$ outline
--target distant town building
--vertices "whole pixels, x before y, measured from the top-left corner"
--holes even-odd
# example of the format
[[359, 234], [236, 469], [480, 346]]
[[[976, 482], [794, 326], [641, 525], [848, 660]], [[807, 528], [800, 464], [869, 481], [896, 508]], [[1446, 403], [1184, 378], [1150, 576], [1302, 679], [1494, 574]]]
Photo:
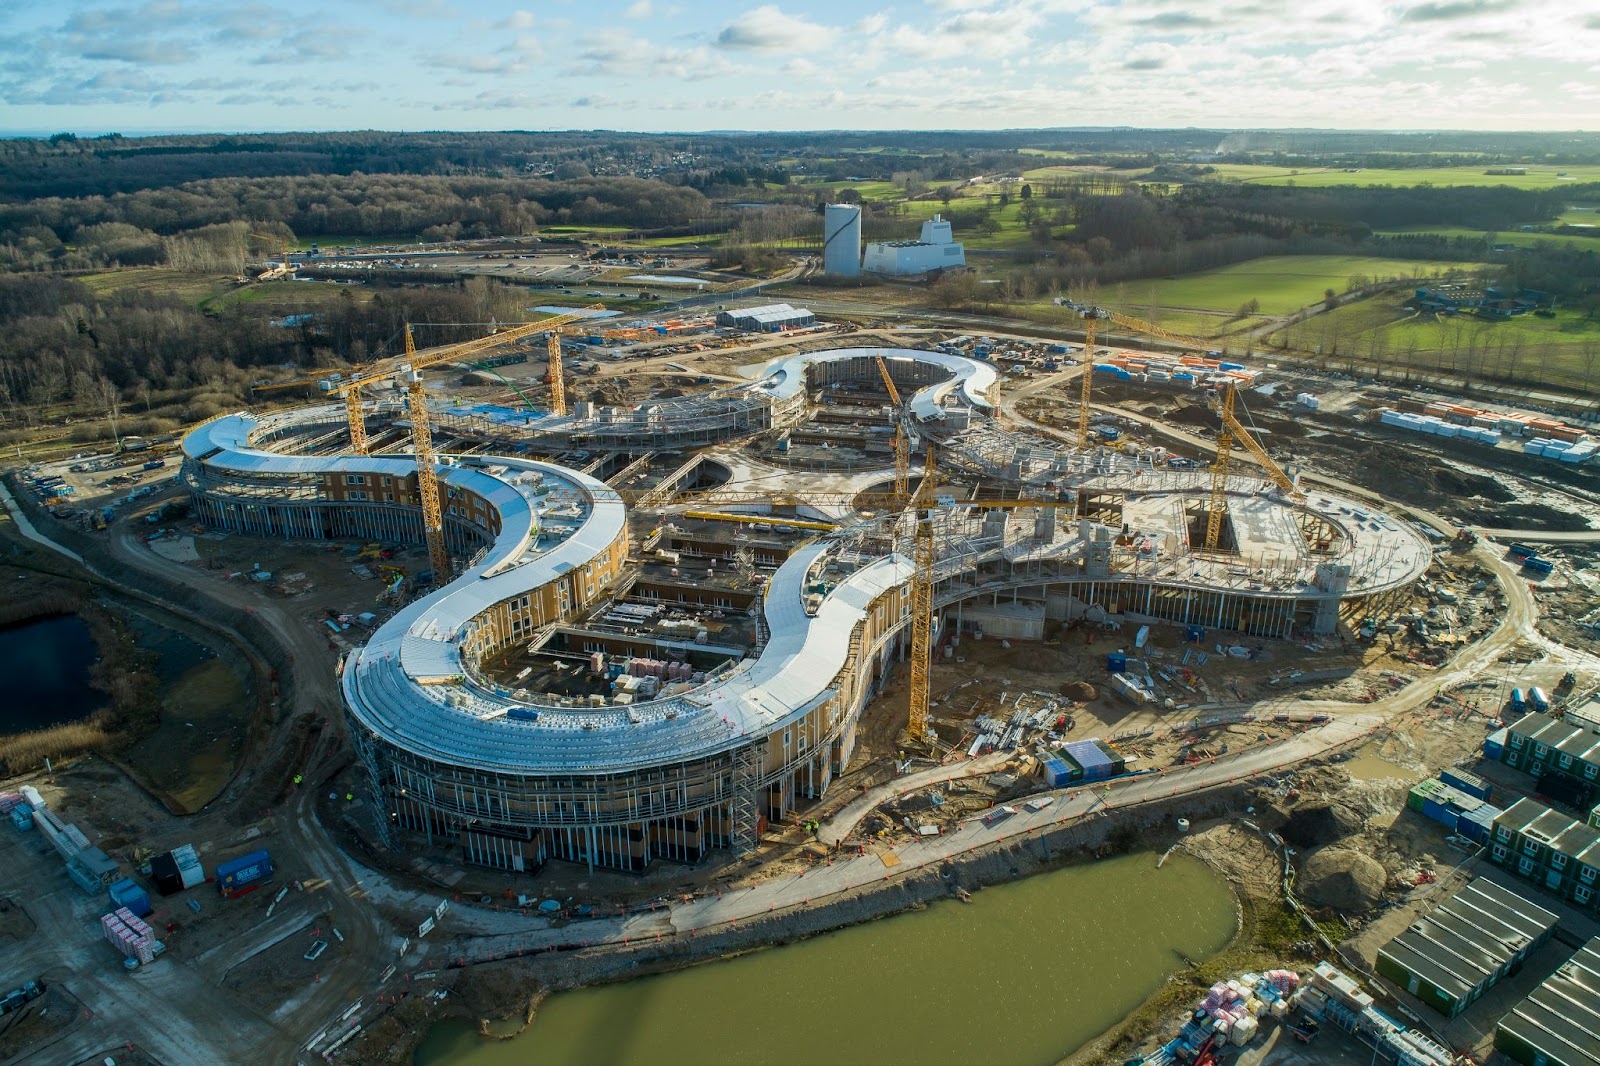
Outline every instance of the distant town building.
[[807, 309], [793, 307], [786, 302], [752, 307], [726, 310], [717, 315], [717, 324], [755, 332], [777, 332], [788, 329], [806, 328], [816, 324], [816, 316]]
[[861, 274], [861, 209], [859, 205], [841, 204], [828, 204], [824, 211], [824, 247], [823, 251], [824, 273], [831, 276], [855, 277]]
[[954, 242], [951, 223], [937, 214], [922, 224], [920, 239], [915, 241], [879, 242], [867, 244], [863, 267], [868, 272], [890, 275], [914, 275], [947, 268], [965, 266], [964, 249], [962, 243]]

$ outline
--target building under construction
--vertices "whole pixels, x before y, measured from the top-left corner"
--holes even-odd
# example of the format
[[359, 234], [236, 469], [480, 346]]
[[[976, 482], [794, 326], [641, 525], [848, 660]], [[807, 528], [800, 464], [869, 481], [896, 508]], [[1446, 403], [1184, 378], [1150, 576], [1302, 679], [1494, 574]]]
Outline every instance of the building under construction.
[[[823, 793], [851, 759], [859, 715], [911, 644], [912, 522], [893, 506], [855, 507], [854, 486], [885, 477], [885, 470], [835, 475], [851, 492], [813, 492], [817, 480], [744, 452], [723, 486], [706, 496], [626, 495], [578, 470], [515, 455], [529, 443], [521, 427], [484, 427], [484, 452], [437, 458], [445, 541], [454, 572], [388, 618], [343, 664], [342, 687], [350, 730], [390, 845], [450, 843], [467, 862], [525, 871], [552, 857], [635, 871], [656, 858], [695, 862], [713, 848], [751, 849], [769, 820], [784, 819]], [[743, 389], [677, 401], [712, 418], [748, 401], [744, 436], [757, 439], [797, 425], [839, 393], [898, 382], [908, 389], [896, 431], [942, 446], [942, 465], [1012, 499], [975, 498], [967, 488], [938, 486], [931, 516], [933, 639], [954, 620], [984, 618], [1032, 636], [1047, 618], [1129, 623], [1162, 621], [1269, 636], [1321, 634], [1403, 592], [1429, 564], [1429, 547], [1404, 522], [1324, 493], [1288, 496], [1254, 475], [1226, 479], [1227, 534], [1214, 550], [1199, 542], [1215, 484], [1207, 472], [1160, 467], [1149, 454], [1068, 448], [995, 428], [988, 420], [991, 367], [955, 356], [902, 349], [841, 349], [781, 360]], [[356, 537], [420, 543], [416, 458], [399, 451], [368, 455], [339, 450], [340, 406], [263, 419], [235, 414], [204, 424], [186, 437], [183, 476], [202, 520], [223, 529], [296, 539]], [[631, 414], [609, 423], [635, 431], [628, 446], [643, 453], [688, 430], [682, 418], [655, 427]], [[364, 429], [388, 433], [397, 419], [389, 409], [363, 409]], [[727, 528], [728, 511], [745, 529], [738, 538], [696, 524]], [[768, 500], [776, 484], [787, 499], [782, 516]], [[629, 528], [645, 505], [659, 513]]]

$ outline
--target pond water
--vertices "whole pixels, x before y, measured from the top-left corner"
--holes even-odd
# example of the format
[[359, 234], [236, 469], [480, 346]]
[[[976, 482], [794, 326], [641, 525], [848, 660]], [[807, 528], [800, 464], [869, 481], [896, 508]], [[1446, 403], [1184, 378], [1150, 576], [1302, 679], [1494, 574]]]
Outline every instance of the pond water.
[[22, 733], [79, 720], [108, 705], [108, 695], [90, 686], [90, 670], [101, 655], [86, 623], [77, 615], [60, 615], [0, 628], [0, 676], [7, 692], [0, 702], [0, 735]]
[[445, 1022], [431, 1030], [414, 1056], [414, 1066], [576, 1066], [642, 1064], [653, 1066], [810, 1066], [814, 1064], [1049, 1066], [1125, 1017], [1188, 959], [1203, 960], [1223, 948], [1236, 930], [1236, 902], [1222, 878], [1195, 860], [1176, 854], [1157, 870], [1153, 852], [1068, 867], [981, 891], [967, 904], [951, 901], [777, 948], [689, 969], [555, 995], [542, 1004], [533, 1026], [511, 1040], [484, 1041], [467, 1022]]

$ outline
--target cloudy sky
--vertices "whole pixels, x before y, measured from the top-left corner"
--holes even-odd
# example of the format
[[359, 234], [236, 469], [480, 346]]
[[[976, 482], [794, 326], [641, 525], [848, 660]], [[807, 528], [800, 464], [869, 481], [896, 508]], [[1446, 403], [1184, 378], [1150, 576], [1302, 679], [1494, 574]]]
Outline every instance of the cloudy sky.
[[0, 129], [6, 132], [339, 129], [630, 129], [994, 128], [1081, 125], [1398, 128], [1593, 129], [1600, 126], [1600, 0], [895, 0], [792, 0], [762, 4], [719, 0], [168, 0], [0, 0]]

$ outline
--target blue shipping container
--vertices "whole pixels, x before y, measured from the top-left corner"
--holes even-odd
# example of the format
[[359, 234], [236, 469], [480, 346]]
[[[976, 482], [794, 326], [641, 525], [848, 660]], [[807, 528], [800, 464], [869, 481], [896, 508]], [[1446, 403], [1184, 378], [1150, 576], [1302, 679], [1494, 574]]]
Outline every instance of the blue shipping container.
[[1457, 823], [1457, 832], [1478, 843], [1487, 843], [1495, 818], [1503, 813], [1501, 809], [1487, 804], [1473, 811], [1461, 813]]
[[32, 810], [26, 805], [11, 810], [11, 817], [15, 828], [20, 832], [25, 832], [33, 829]]
[[1440, 780], [1478, 799], [1487, 800], [1491, 794], [1491, 785], [1476, 774], [1457, 769], [1447, 769], [1440, 772], [1438, 776]]
[[1538, 687], [1532, 687], [1528, 690], [1527, 697], [1529, 702], [1535, 711], [1540, 712], [1548, 711], [1550, 706], [1549, 699], [1542, 689]]
[[1127, 667], [1127, 658], [1125, 653], [1109, 653], [1107, 656], [1107, 670], [1111, 673], [1122, 673], [1126, 671]]
[[149, 916], [153, 911], [147, 893], [131, 879], [123, 878], [109, 885], [108, 893], [114, 906], [126, 908], [138, 917], [143, 918]]
[[1496, 761], [1503, 761], [1505, 748], [1509, 734], [1509, 728], [1503, 728], [1488, 735], [1485, 739], [1483, 749], [1486, 758]]
[[1513, 543], [1509, 548], [1509, 554], [1514, 558], [1524, 559], [1536, 554], [1535, 550], [1531, 547], [1517, 543]]
[[225, 895], [231, 895], [251, 884], [271, 875], [275, 869], [267, 850], [258, 850], [220, 864], [216, 868], [215, 874], [219, 889]]
[[1531, 556], [1524, 560], [1523, 564], [1523, 568], [1536, 573], [1543, 574], [1549, 574], [1553, 572], [1553, 563], [1549, 561], [1536, 556]]
[[1459, 812], [1449, 803], [1430, 798], [1424, 800], [1423, 809], [1424, 816], [1454, 830], [1458, 824]]
[[1510, 697], [1509, 702], [1511, 709], [1517, 712], [1525, 711], [1526, 705], [1523, 690], [1519, 688], [1513, 688]]
[[1073, 768], [1065, 761], [1061, 759], [1049, 759], [1044, 761], [1043, 766], [1047, 783], [1052, 787], [1061, 787], [1070, 783], [1076, 775]]
[[1113, 763], [1093, 741], [1074, 741], [1063, 746], [1064, 753], [1082, 768], [1084, 779], [1089, 781], [1106, 779], [1113, 775]]

